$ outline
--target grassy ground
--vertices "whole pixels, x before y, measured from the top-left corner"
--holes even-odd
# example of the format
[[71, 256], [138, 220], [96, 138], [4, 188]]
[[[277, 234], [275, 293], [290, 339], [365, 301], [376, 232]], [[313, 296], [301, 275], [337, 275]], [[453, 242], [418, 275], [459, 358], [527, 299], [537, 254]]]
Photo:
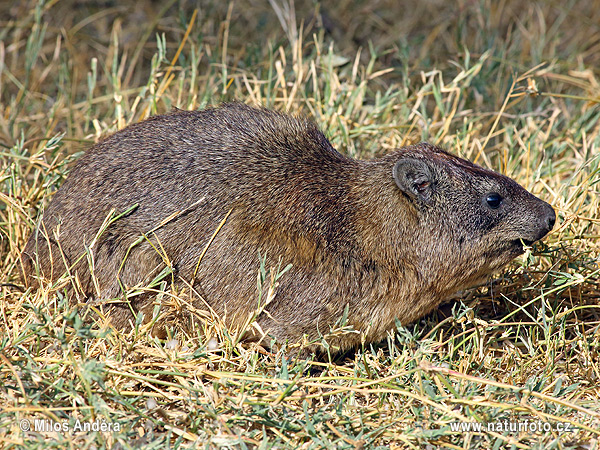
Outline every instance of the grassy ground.
[[[0, 2], [0, 290], [0, 444], [5, 448], [187, 448], [202, 445], [206, 448], [599, 448], [600, 417], [600, 9], [595, 1], [369, 1], [347, 0], [331, 4], [242, 1], [228, 2], [174, 2], [53, 1], [43, 2]], [[558, 213], [557, 227], [545, 240], [484, 286], [470, 291], [418, 323], [398, 330], [382, 343], [322, 360], [291, 360], [236, 341], [212, 323], [207, 325], [220, 339], [207, 341], [200, 329], [187, 334], [178, 329], [164, 342], [139, 329], [126, 336], [80, 321], [77, 310], [51, 291], [19, 291], [17, 258], [41, 210], [49, 201], [79, 154], [99, 138], [138, 120], [173, 108], [195, 109], [233, 99], [308, 115], [324, 129], [337, 149], [357, 157], [372, 157], [423, 139], [508, 175], [554, 206]], [[484, 431], [452, 429], [459, 421], [484, 425]], [[105, 430], [81, 432], [77, 423], [104, 423]], [[39, 429], [40, 424], [61, 426], [61, 431]]]

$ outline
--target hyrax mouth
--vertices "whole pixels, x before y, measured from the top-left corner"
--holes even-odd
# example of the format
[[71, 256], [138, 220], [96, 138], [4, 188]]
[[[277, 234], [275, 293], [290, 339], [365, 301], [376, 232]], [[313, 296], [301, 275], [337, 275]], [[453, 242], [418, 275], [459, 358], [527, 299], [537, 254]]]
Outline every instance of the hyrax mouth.
[[509, 242], [509, 251], [512, 255], [517, 256], [521, 255], [525, 252], [525, 248], [530, 247], [534, 244], [535, 241], [531, 241], [527, 239], [519, 238], [520, 239], [515, 239]]
[[525, 248], [529, 248], [533, 246], [533, 244], [537, 241], [535, 241], [519, 238], [520, 239], [513, 240], [510, 245], [511, 249], [516, 255], [520, 255], [524, 253], [525, 253]]

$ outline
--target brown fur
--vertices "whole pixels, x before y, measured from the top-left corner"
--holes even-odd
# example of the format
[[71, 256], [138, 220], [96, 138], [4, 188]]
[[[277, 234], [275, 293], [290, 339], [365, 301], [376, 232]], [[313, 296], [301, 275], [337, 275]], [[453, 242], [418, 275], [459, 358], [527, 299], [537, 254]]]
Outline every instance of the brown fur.
[[[55, 280], [66, 271], [64, 259], [78, 279], [87, 301], [123, 298], [122, 289], [148, 282], [170, 262], [175, 271], [171, 280], [177, 287], [193, 281], [195, 290], [202, 296], [193, 301], [198, 308], [206, 309], [204, 302], [234, 325], [244, 321], [257, 307], [257, 274], [260, 254], [267, 257], [267, 266], [293, 264], [291, 269], [279, 281], [274, 298], [257, 320], [260, 327], [279, 340], [297, 341], [305, 334], [310, 340], [329, 332], [348, 309], [348, 323], [360, 332], [333, 339], [340, 349], [383, 338], [397, 317], [404, 325], [418, 319], [458, 290], [474, 285], [524, 251], [519, 239], [530, 242], [540, 239], [554, 226], [553, 209], [507, 177], [482, 168], [425, 143], [400, 149], [382, 158], [368, 161], [353, 160], [338, 153], [312, 122], [236, 103], [196, 112], [177, 111], [127, 127], [92, 147], [80, 160], [43, 215], [43, 221], [28, 241], [23, 259], [30, 284], [39, 278]], [[137, 204], [135, 210], [111, 224], [92, 247], [96, 286], [86, 257], [75, 263], [92, 241], [110, 211], [122, 212]], [[117, 306], [112, 313], [114, 324], [125, 328], [132, 318], [130, 306]], [[229, 217], [204, 256], [194, 278], [195, 267], [213, 232], [230, 211]], [[150, 312], [151, 296], [131, 298], [131, 309]], [[503, 196], [502, 206], [493, 210], [485, 200], [492, 191]], [[126, 258], [129, 247], [144, 233], [148, 239], [133, 247]]]

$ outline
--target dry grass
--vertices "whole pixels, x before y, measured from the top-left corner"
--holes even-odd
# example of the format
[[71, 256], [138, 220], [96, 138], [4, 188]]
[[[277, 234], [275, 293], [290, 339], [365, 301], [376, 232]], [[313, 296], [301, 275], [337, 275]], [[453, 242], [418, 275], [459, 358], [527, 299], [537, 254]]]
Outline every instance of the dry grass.
[[[66, 1], [0, 3], [0, 270], [2, 281], [0, 360], [0, 441], [5, 448], [185, 448], [203, 445], [207, 448], [597, 448], [600, 435], [600, 121], [600, 9], [595, 1], [562, 2], [470, 1], [385, 2], [342, 1], [333, 6], [274, 2], [203, 2], [197, 11], [184, 2], [93, 3]], [[558, 225], [548, 238], [485, 286], [470, 291], [418, 323], [398, 330], [382, 343], [324, 360], [292, 360], [240, 342], [215, 322], [186, 331], [174, 328], [166, 342], [150, 337], [142, 326], [127, 336], [81, 321], [78, 309], [50, 290], [20, 292], [18, 256], [42, 208], [48, 203], [79, 153], [100, 137], [146, 117], [173, 108], [196, 109], [231, 98], [310, 116], [327, 132], [335, 146], [353, 156], [368, 158], [423, 139], [511, 176], [557, 209]], [[552, 431], [453, 431], [452, 422], [496, 423], [506, 421], [548, 423]], [[68, 432], [20, 431], [23, 419], [53, 421], [70, 427]], [[120, 431], [83, 433], [74, 431], [76, 420], [119, 424]], [[176, 313], [186, 306], [175, 296], [167, 305]], [[572, 432], [556, 432], [558, 423], [572, 424]]]

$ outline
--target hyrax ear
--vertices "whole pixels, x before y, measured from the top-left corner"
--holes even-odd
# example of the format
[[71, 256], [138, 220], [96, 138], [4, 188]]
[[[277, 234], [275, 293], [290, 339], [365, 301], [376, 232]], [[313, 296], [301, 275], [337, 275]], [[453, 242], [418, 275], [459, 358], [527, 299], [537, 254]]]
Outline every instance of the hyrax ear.
[[408, 158], [399, 160], [393, 167], [393, 177], [397, 185], [403, 192], [412, 197], [425, 202], [429, 202], [432, 196], [434, 183], [433, 171], [429, 164], [421, 159]]

